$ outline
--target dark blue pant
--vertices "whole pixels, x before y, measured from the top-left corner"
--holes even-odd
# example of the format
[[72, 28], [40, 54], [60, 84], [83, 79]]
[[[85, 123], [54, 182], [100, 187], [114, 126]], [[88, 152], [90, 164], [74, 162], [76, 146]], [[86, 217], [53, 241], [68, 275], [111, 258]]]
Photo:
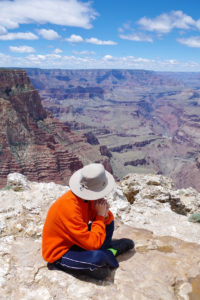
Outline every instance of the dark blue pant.
[[[106, 227], [106, 237], [104, 242], [102, 246], [99, 250], [86, 250], [79, 247], [75, 245], [68, 251], [58, 260], [54, 263], [57, 267], [69, 269], [77, 269], [79, 270], [90, 269], [91, 271], [99, 267], [103, 267], [103, 266], [107, 265], [113, 268], [117, 268], [119, 265], [115, 257], [110, 250], [106, 250], [109, 248], [111, 241], [114, 229], [114, 221], [113, 221], [108, 225]], [[90, 224], [89, 227], [89, 231], [91, 227], [91, 225]]]

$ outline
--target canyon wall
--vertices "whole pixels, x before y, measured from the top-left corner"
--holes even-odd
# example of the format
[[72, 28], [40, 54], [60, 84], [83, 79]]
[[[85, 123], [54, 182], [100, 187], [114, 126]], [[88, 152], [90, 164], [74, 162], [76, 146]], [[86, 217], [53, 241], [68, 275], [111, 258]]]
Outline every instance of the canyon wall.
[[46, 111], [43, 107], [38, 92], [33, 86], [24, 70], [13, 70], [1, 69], [0, 72], [0, 169], [0, 187], [6, 184], [6, 177], [8, 173], [17, 171], [23, 173], [30, 179], [48, 181], [53, 180], [58, 183], [67, 183], [69, 178], [73, 172], [81, 167], [85, 164], [93, 161], [102, 162], [108, 170], [112, 172], [108, 156], [103, 155], [99, 145], [92, 145], [87, 142], [87, 137], [82, 134], [72, 133], [69, 128], [57, 119], [55, 119], [51, 113]]

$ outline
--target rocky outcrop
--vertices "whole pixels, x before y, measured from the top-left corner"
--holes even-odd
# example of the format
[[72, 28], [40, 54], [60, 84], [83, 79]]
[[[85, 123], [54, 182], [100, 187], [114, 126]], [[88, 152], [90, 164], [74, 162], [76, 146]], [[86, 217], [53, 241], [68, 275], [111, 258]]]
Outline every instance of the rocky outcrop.
[[[101, 299], [158, 300], [200, 299], [200, 269], [199, 261], [200, 243], [200, 224], [188, 222], [187, 216], [181, 215], [171, 210], [170, 201], [167, 192], [175, 197], [179, 194], [180, 202], [190, 211], [195, 211], [199, 206], [198, 200], [199, 194], [193, 190], [183, 190], [179, 191], [173, 190], [173, 184], [171, 180], [162, 176], [137, 176], [130, 174], [119, 184], [116, 190], [109, 198], [111, 209], [115, 215], [115, 238], [128, 237], [135, 241], [136, 248], [117, 258], [119, 262], [119, 268], [111, 271], [109, 276], [103, 281], [97, 281], [86, 277], [82, 275], [76, 276], [48, 267], [41, 255], [41, 237], [43, 225], [49, 207], [56, 199], [68, 190], [67, 186], [56, 185], [55, 183], [42, 183], [30, 182], [22, 174], [9, 174], [6, 188], [0, 191], [0, 229], [1, 233], [0, 242], [0, 291], [2, 299], [13, 299], [17, 300], [34, 299], [42, 300], [57, 299], [92, 299], [97, 300]], [[134, 193], [134, 201], [128, 202], [122, 191], [130, 198]]]
[[17, 114], [21, 114], [21, 117], [25, 125], [28, 120], [26, 118], [28, 113], [35, 121], [41, 120], [48, 116], [42, 105], [39, 95], [33, 86], [24, 70], [8, 70], [0, 69], [0, 98], [7, 100], [7, 102], [11, 104]]
[[192, 188], [175, 190], [172, 180], [162, 175], [152, 175], [130, 174], [123, 178], [115, 192], [108, 199], [113, 211], [123, 223], [139, 228], [141, 228], [153, 231], [157, 235], [168, 235], [183, 239], [189, 242], [195, 242], [199, 243], [200, 239], [200, 228], [196, 223], [196, 227], [191, 226], [191, 223], [187, 221], [188, 216], [200, 210], [200, 194]]
[[145, 140], [140, 142], [136, 142], [132, 144], [131, 143], [123, 145], [113, 147], [109, 148], [110, 151], [115, 152], [123, 152], [131, 149], [133, 150], [138, 147], [138, 148], [143, 147], [150, 144], [151, 143], [157, 139], [151, 139], [149, 140]]
[[200, 157], [198, 157], [196, 163], [197, 168], [200, 169]]
[[47, 96], [49, 96], [52, 94], [60, 100], [64, 100], [69, 99], [73, 97], [74, 100], [78, 99], [82, 99], [82, 100], [95, 97], [99, 97], [102, 98], [103, 96], [103, 89], [102, 89], [99, 87], [88, 87], [84, 88], [80, 86], [76, 86], [78, 87], [73, 88], [75, 87], [65, 89], [55, 88], [51, 88], [45, 92], [46, 97]]
[[133, 165], [131, 166], [145, 165], [149, 163], [147, 161], [144, 157], [143, 159], [137, 159], [132, 161], [128, 161], [124, 163], [124, 166]]
[[105, 145], [101, 145], [100, 148], [100, 150], [101, 154], [110, 158], [112, 157], [112, 154], [111, 153]]
[[11, 172], [21, 172], [33, 180], [51, 181], [53, 180], [58, 183], [67, 183], [68, 179], [75, 170], [92, 161], [101, 161], [110, 171], [112, 169], [109, 163], [109, 158], [102, 155], [98, 146], [91, 146], [87, 141], [86, 137], [71, 132], [69, 128], [54, 117], [43, 108], [38, 92], [33, 87], [25, 71], [21, 70], [0, 70], [0, 125], [1, 129], [0, 136], [0, 186], [5, 185], [5, 177]]
[[99, 142], [95, 135], [91, 132], [88, 132], [84, 134], [86, 138], [88, 143], [92, 145], [98, 145], [99, 143]]

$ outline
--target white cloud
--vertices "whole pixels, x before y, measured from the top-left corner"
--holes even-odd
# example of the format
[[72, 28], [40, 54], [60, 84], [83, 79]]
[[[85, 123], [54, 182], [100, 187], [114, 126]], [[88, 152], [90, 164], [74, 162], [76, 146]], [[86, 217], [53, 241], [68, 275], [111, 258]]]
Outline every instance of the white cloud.
[[108, 61], [110, 61], [114, 60], [114, 57], [110, 55], [105, 55], [103, 58], [103, 60]]
[[62, 53], [63, 51], [61, 49], [57, 48], [56, 49], [55, 48], [53, 52], [56, 54]]
[[200, 19], [196, 21], [196, 25], [199, 30], [200, 30]]
[[54, 64], [55, 61], [61, 59], [61, 56], [57, 54], [38, 55], [36, 55], [32, 54], [28, 56], [25, 58], [25, 62], [26, 61], [30, 63], [31, 62], [33, 64], [43, 64], [43, 63], [47, 65], [52, 62]]
[[145, 41], [149, 42], [153, 42], [153, 41], [152, 37], [146, 35], [142, 33], [132, 33], [128, 34], [121, 34], [119, 35], [121, 39], [125, 39], [133, 41], [141, 42]]
[[33, 63], [40, 63], [40, 64], [44, 61], [45, 61], [47, 57], [45, 56], [47, 55], [30, 55], [26, 57], [26, 60], [28, 60]]
[[10, 51], [20, 53], [28, 53], [35, 52], [35, 49], [29, 46], [18, 46], [20, 47], [15, 46], [11, 46], [9, 47]]
[[38, 33], [45, 39], [50, 40], [54, 40], [60, 38], [59, 34], [55, 31], [51, 29], [47, 30], [48, 29], [42, 29], [38, 30]]
[[193, 20], [192, 17], [189, 16], [185, 14], [181, 11], [180, 10], [178, 11], [172, 11], [169, 13], [164, 13], [157, 17], [152, 19], [144, 17], [139, 20], [137, 24], [141, 25], [144, 30], [151, 31], [155, 31], [155, 32], [164, 34], [165, 33], [169, 33], [172, 29], [176, 28], [181, 29], [189, 29], [192, 27], [198, 27], [198, 21]]
[[198, 48], [200, 48], [200, 36], [191, 36], [193, 37], [185, 38], [181, 38], [177, 39], [178, 42], [185, 45], [189, 47]]
[[65, 39], [65, 41], [67, 41], [73, 43], [78, 43], [83, 42], [83, 38], [82, 37], [78, 35], [72, 34], [70, 37]]
[[56, 68], [67, 69], [93, 69], [97, 68], [102, 69], [108, 68], [117, 69], [142, 69], [160, 71], [178, 71], [176, 72], [185, 71], [200, 71], [200, 63], [192, 61], [178, 61], [174, 59], [167, 60], [155, 59], [148, 59], [144, 57], [124, 56], [120, 57], [112, 56], [108, 54], [104, 56], [99, 58], [89, 57], [65, 56], [54, 54], [38, 55], [32, 54], [22, 57], [14, 57], [0, 53], [0, 67], [23, 67], [21, 68], [30, 67], [49, 68], [50, 65], [52, 69]]
[[125, 32], [124, 31], [124, 29], [120, 27], [119, 29], [118, 27], [118, 32], [121, 33]]
[[113, 41], [109, 40], [105, 41], [100, 40], [96, 38], [92, 37], [92, 38], [85, 39], [86, 42], [89, 43], [99, 45], [117, 45], [117, 43]]
[[94, 51], [87, 51], [89, 50], [77, 51], [76, 50], [72, 51], [74, 54], [79, 55], [94, 55], [97, 53]]
[[13, 57], [9, 55], [5, 55], [4, 53], [0, 53], [0, 66], [3, 67], [9, 67], [13, 65], [14, 65]]
[[121, 28], [118, 29], [120, 39], [124, 39], [137, 42], [153, 42], [153, 41], [152, 37], [142, 32], [135, 32], [135, 28], [134, 30], [131, 26], [131, 22], [126, 22], [128, 23], [124, 23]]
[[0, 25], [0, 35], [3, 35], [7, 33], [7, 31], [5, 27]]
[[93, 44], [98, 45], [116, 45], [117, 43], [113, 41], [108, 40], [106, 41], [99, 40], [98, 38], [93, 38], [95, 37], [90, 38], [86, 38], [85, 41], [81, 36], [73, 34], [69, 37], [64, 40], [72, 43], [77, 43], [84, 42]]
[[19, 32], [15, 33], [8, 33], [4, 35], [0, 35], [0, 40], [12, 40], [19, 39], [30, 40], [34, 40], [39, 39], [37, 38], [39, 37], [34, 34], [30, 32]]
[[97, 14], [91, 6], [91, 2], [83, 2], [76, 0], [16, 0], [12, 1], [8, 0], [3, 0], [5, 1], [0, 1], [0, 25], [4, 26], [4, 27], [9, 29], [18, 28], [20, 24], [29, 24], [34, 23], [43, 24], [48, 23], [67, 26], [74, 26], [88, 29], [92, 27], [91, 22], [93, 20], [96, 18]]

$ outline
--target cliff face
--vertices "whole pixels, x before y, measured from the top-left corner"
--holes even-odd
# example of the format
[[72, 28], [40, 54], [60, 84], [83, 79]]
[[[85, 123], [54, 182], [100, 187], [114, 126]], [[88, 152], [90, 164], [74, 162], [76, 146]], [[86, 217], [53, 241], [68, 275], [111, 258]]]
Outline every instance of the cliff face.
[[93, 146], [87, 143], [86, 137], [71, 132], [68, 127], [56, 119], [42, 107], [41, 101], [37, 91], [34, 88], [25, 71], [21, 70], [0, 70], [0, 126], [1, 130], [0, 135], [0, 186], [5, 185], [5, 178], [8, 173], [17, 171], [27, 175], [29, 179], [46, 181], [53, 180], [58, 183], [66, 183], [70, 175], [85, 164], [91, 161], [102, 161], [110, 172], [112, 170], [109, 163], [109, 158], [101, 155], [100, 146]]
[[12, 106], [23, 122], [28, 121], [25, 118], [27, 115], [36, 121], [44, 119], [48, 115], [42, 106], [40, 98], [38, 94], [37, 90], [35, 90], [27, 75], [25, 71], [21, 70], [0, 70], [0, 97], [4, 99], [9, 101]]

